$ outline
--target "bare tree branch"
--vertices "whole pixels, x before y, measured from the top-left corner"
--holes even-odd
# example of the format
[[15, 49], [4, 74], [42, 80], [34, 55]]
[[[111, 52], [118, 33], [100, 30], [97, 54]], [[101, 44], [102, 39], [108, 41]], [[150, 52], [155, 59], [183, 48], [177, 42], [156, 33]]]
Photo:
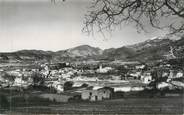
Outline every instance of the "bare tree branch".
[[[103, 32], [104, 30], [108, 30], [112, 31], [115, 27], [120, 25], [123, 23], [134, 23], [138, 30], [140, 30], [147, 31], [146, 26], [149, 24], [154, 28], [160, 29], [167, 28], [170, 30], [170, 34], [184, 33], [184, 0], [93, 0], [92, 5], [89, 12], [85, 17], [84, 23], [85, 27], [83, 28], [83, 32], [92, 33], [93, 33], [94, 30], [98, 32]], [[162, 25], [163, 20], [169, 19], [173, 17], [175, 21], [175, 25], [172, 21], [168, 21], [168, 23], [164, 25]]]

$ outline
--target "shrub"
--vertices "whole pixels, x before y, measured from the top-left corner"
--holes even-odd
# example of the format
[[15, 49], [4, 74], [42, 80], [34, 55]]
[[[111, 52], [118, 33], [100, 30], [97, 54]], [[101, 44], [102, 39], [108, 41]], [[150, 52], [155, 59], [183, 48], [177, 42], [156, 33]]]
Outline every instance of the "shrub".
[[71, 90], [73, 85], [73, 82], [72, 81], [68, 81], [64, 83], [64, 91]]

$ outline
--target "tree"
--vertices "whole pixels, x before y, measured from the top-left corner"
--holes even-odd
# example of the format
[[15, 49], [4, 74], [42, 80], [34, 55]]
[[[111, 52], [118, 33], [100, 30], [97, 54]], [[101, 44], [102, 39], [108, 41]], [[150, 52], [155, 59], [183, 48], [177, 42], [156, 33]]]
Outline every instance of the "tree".
[[64, 91], [71, 90], [73, 85], [73, 82], [72, 81], [68, 81], [64, 83]]
[[84, 22], [85, 26], [82, 31], [89, 33], [90, 34], [97, 30], [98, 32], [102, 32], [102, 33], [106, 30], [112, 31], [115, 28], [120, 25], [124, 23], [127, 24], [133, 23], [136, 27], [138, 31], [138, 32], [147, 30], [146, 25], [152, 25], [149, 27], [160, 29], [167, 29], [170, 31], [169, 34], [177, 34], [182, 35], [184, 32], [184, 0], [93, 0], [91, 5], [90, 10], [86, 16], [85, 14], [85, 18]]
[[5, 73], [2, 75], [2, 79], [3, 78], [9, 81], [10, 82], [14, 82], [14, 81], [16, 77], [16, 76], [8, 74], [9, 73]]
[[42, 86], [44, 83], [44, 78], [40, 75], [42, 74], [36, 73], [35, 72], [32, 76], [33, 80], [33, 85], [36, 86]]

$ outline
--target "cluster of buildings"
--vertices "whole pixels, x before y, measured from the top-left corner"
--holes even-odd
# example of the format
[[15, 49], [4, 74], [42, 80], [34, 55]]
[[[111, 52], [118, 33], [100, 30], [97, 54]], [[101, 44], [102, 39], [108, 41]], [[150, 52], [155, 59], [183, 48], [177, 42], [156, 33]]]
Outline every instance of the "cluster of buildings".
[[[184, 74], [183, 70], [178, 70], [170, 68], [156, 67], [152, 67], [148, 68], [146, 64], [127, 65], [123, 65], [122, 69], [126, 69], [128, 71], [123, 73], [120, 72], [125, 70], [120, 70], [113, 66], [107, 66], [103, 67], [102, 64], [99, 64], [99, 67], [95, 69], [87, 69], [75, 67], [72, 66], [68, 63], [58, 63], [54, 64], [41, 64], [39, 69], [18, 69], [5, 71], [1, 70], [0, 73], [0, 79], [1, 87], [5, 87], [9, 86], [12, 87], [16, 86], [26, 88], [31, 85], [34, 85], [34, 76], [43, 78], [44, 82], [42, 85], [56, 89], [57, 95], [64, 92], [64, 83], [68, 81], [72, 81], [75, 88], [80, 92], [82, 101], [83, 100], [96, 101], [106, 99], [111, 99], [113, 92], [121, 91], [124, 92], [137, 91], [141, 91], [145, 89], [145, 86], [148, 86], [152, 82], [156, 81], [157, 79], [161, 79], [161, 81], [156, 82], [156, 88], [159, 89], [168, 88], [172, 89], [177, 87], [184, 88], [184, 83], [176, 79], [184, 78]], [[128, 86], [120, 86], [126, 82], [133, 81], [138, 81], [139, 86], [132, 85]], [[84, 82], [88, 84], [88, 85], [93, 87], [92, 89], [84, 88], [80, 89]], [[100, 80], [99, 76], [104, 76], [104, 78]], [[106, 84], [114, 84], [107, 87], [106, 88]], [[167, 78], [163, 80], [160, 78]], [[169, 65], [166, 66], [169, 67]], [[76, 91], [71, 91], [74, 92]]]
[[101, 101], [105, 99], [110, 99], [112, 97], [114, 90], [113, 88], [105, 87], [95, 90], [86, 90], [81, 93], [81, 98], [82, 100], [97, 101]]
[[35, 69], [33, 70], [28, 70], [24, 69], [20, 70], [21, 69], [15, 69], [17, 70], [1, 71], [0, 73], [0, 77], [1, 87], [21, 87], [25, 88], [32, 84], [33, 84], [33, 78], [31, 77], [35, 71]]

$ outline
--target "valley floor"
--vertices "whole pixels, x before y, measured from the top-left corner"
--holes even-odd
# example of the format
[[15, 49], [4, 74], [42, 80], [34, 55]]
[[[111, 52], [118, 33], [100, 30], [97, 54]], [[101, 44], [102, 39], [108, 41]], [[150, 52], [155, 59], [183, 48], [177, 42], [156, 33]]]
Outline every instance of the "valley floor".
[[184, 102], [183, 97], [167, 97], [161, 98], [155, 97], [157, 98], [126, 98], [110, 100], [100, 101], [102, 102], [75, 102], [52, 104], [40, 106], [41, 105], [23, 106], [19, 107], [19, 106], [12, 108], [8, 111], [4, 111], [3, 113], [12, 114], [24, 114], [28, 113], [37, 114], [63, 114], [61, 113], [70, 114], [119, 114], [127, 114], [125, 113], [132, 114], [179, 114], [183, 114], [184, 112], [183, 107], [184, 109], [183, 100]]

